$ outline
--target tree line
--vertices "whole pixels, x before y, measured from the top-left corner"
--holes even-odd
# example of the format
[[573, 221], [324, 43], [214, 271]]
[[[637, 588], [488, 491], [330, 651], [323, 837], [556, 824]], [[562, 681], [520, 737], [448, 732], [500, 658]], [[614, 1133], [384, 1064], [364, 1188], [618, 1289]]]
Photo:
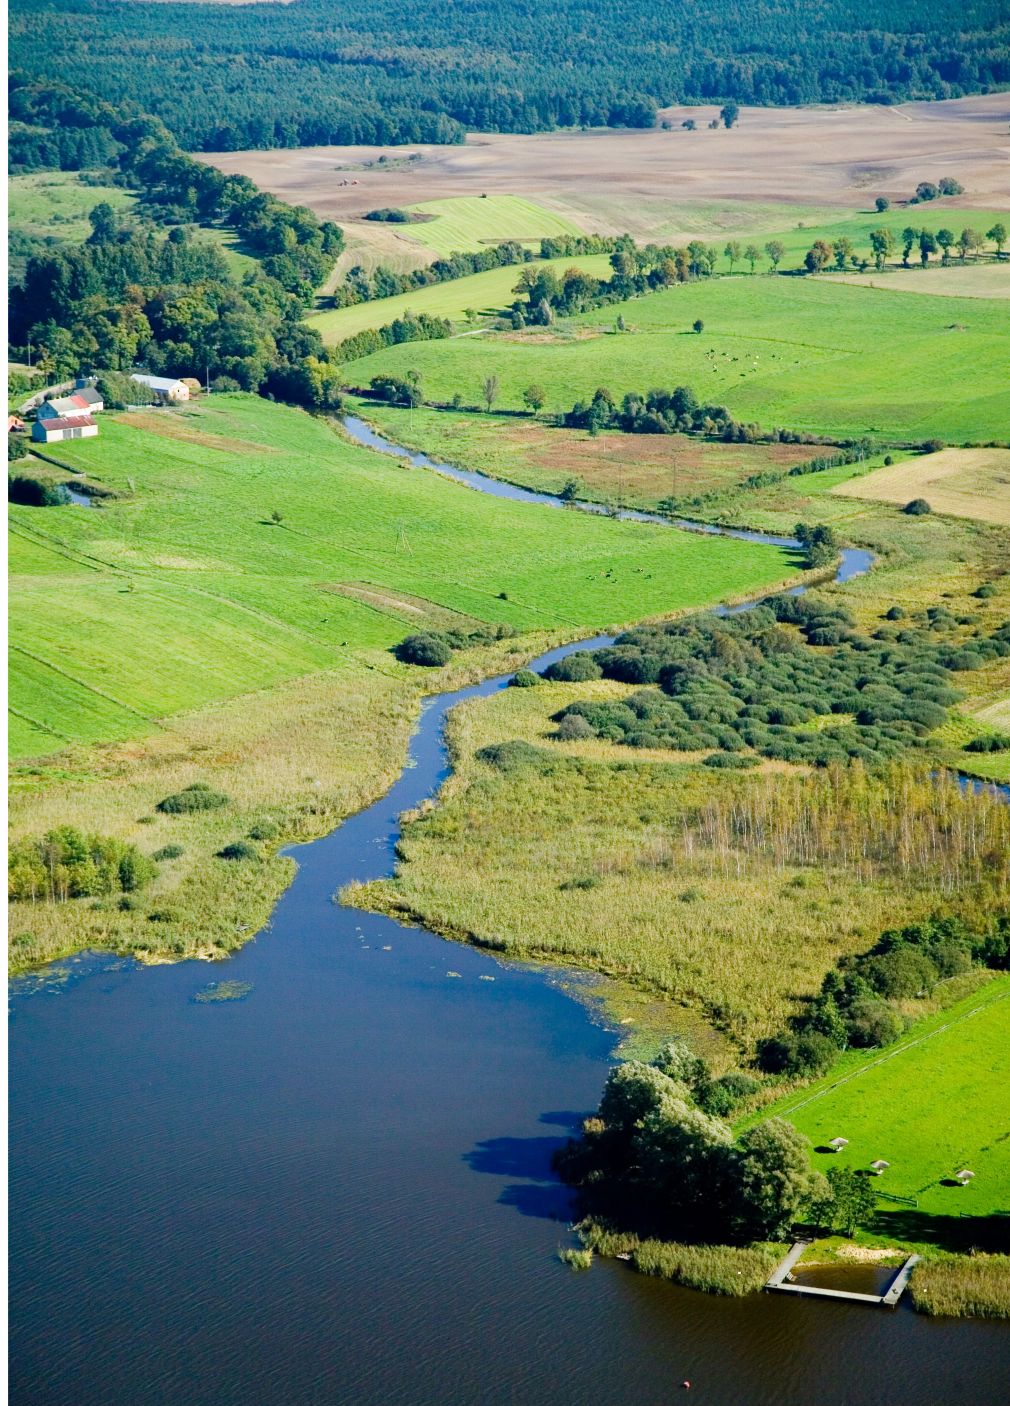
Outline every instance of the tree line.
[[[1007, 12], [998, 0], [973, 0], [954, 17], [938, 0], [923, 0], [912, 12], [897, 0], [878, 0], [870, 17], [854, 0], [826, 0], [813, 27], [802, 7], [754, 0], [714, 8], [697, 0], [659, 9], [643, 0], [612, 0], [607, 6], [566, 3], [546, 9], [491, 0], [434, 8], [424, 0], [350, 0], [336, 9], [326, 0], [305, 0], [293, 7], [108, 6], [95, 0], [13, 0], [11, 19], [11, 64], [31, 77], [48, 78], [57, 51], [60, 75], [71, 87], [160, 116], [191, 149], [209, 150], [359, 143], [459, 142], [466, 131], [535, 131], [584, 126], [653, 126], [658, 107], [675, 102], [772, 105], [846, 101], [888, 102], [980, 92], [1010, 83]], [[18, 112], [15, 150], [20, 158], [51, 159], [54, 132], [32, 133]]]

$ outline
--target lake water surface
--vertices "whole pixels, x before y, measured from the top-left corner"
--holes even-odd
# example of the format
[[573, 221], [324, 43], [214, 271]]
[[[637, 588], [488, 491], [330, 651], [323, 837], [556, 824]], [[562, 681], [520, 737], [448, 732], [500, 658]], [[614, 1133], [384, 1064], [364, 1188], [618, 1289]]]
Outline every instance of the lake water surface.
[[[597, 1102], [615, 1040], [546, 972], [511, 966], [391, 920], [334, 905], [331, 895], [346, 882], [390, 873], [399, 812], [433, 792], [446, 774], [442, 721], [452, 703], [505, 685], [496, 680], [428, 703], [411, 746], [412, 763], [387, 795], [323, 839], [296, 851], [300, 870], [266, 930], [225, 963], [148, 967], [88, 954], [13, 984], [11, 1040], [11, 1397], [18, 1406], [535, 1406], [660, 1406], [674, 1398], [747, 1406], [790, 1400], [802, 1406], [959, 1406], [1010, 1401], [1010, 1332], [999, 1324], [927, 1321], [904, 1306], [893, 1312], [768, 1295], [725, 1301], [638, 1276], [621, 1263], [601, 1261], [577, 1276], [554, 1259], [567, 1234], [568, 1195], [549, 1174], [550, 1152]], [[203, 1005], [192, 998], [214, 979], [252, 983], [245, 1000]]]

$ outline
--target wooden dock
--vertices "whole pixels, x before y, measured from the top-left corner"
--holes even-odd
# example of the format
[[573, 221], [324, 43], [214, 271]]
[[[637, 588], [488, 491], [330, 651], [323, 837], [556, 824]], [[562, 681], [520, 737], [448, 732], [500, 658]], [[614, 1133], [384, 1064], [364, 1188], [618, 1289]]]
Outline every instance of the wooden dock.
[[788, 1277], [810, 1242], [799, 1241], [794, 1244], [766, 1282], [765, 1289], [823, 1298], [872, 1304], [876, 1306], [895, 1307], [909, 1282], [913, 1268], [920, 1258], [917, 1254], [910, 1255], [901, 1266], [883, 1294], [876, 1295], [788, 1282]]

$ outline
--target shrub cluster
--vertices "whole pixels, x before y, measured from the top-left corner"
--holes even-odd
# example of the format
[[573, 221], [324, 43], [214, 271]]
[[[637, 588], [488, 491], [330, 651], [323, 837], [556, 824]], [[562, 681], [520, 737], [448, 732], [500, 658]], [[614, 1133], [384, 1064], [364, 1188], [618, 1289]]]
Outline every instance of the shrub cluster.
[[[899, 757], [945, 721], [948, 707], [961, 696], [953, 686], [952, 671], [977, 668], [988, 659], [1010, 655], [1010, 625], [1003, 625], [988, 637], [951, 638], [959, 623], [940, 606], [922, 613], [915, 629], [880, 628], [872, 638], [860, 632], [846, 608], [807, 596], [779, 595], [748, 611], [722, 617], [711, 613], [627, 631], [606, 648], [572, 654], [543, 671], [548, 680], [581, 681], [605, 676], [627, 684], [650, 685], [620, 701], [576, 700], [554, 716], [563, 728], [571, 717], [581, 718], [594, 735], [622, 745], [688, 751], [717, 749], [736, 754], [748, 747], [768, 758], [825, 766], [858, 758], [869, 763]], [[830, 726], [810, 726], [820, 719], [832, 719]]]
[[736, 423], [725, 406], [701, 403], [692, 388], [683, 386], [672, 389], [652, 389], [644, 395], [636, 392], [626, 393], [619, 406], [607, 387], [598, 388], [590, 402], [578, 401], [564, 417], [566, 427], [598, 432], [602, 429], [616, 427], [628, 433], [651, 434], [702, 434], [736, 442], [750, 442], [762, 436], [757, 426]]
[[501, 624], [467, 632], [456, 630], [440, 632], [428, 631], [409, 635], [391, 650], [400, 662], [428, 667], [439, 667], [449, 662], [455, 650], [491, 644], [500, 640], [514, 637], [517, 631], [511, 626]]
[[759, 1042], [758, 1065], [767, 1073], [806, 1078], [822, 1074], [846, 1047], [869, 1048], [889, 1045], [903, 1033], [906, 1024], [897, 1003], [930, 994], [937, 982], [966, 971], [975, 964], [1005, 971], [1010, 965], [1010, 914], [998, 915], [984, 931], [973, 931], [954, 918], [935, 918], [923, 923], [885, 932], [868, 952], [844, 959], [825, 976], [820, 992], [782, 1033]]
[[182, 791], [163, 798], [156, 806], [157, 811], [167, 814], [182, 814], [209, 810], [219, 808], [228, 804], [230, 799], [227, 795], [213, 790], [208, 784], [198, 782], [191, 785]]
[[9, 895], [11, 899], [63, 901], [72, 898], [135, 892], [145, 886], [157, 873], [155, 864], [134, 846], [112, 837], [84, 833], [68, 825], [51, 830], [41, 837], [17, 841], [9, 851]]

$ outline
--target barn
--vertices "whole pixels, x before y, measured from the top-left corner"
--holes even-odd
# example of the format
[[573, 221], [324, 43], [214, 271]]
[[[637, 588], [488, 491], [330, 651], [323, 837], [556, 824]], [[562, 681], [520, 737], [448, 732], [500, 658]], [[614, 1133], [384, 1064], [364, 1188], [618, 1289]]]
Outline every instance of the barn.
[[133, 381], [146, 386], [152, 391], [160, 402], [180, 403], [190, 399], [190, 390], [183, 380], [149, 375], [145, 373], [135, 373], [130, 376]]
[[98, 426], [90, 415], [80, 414], [73, 417], [47, 416], [36, 420], [32, 429], [32, 439], [37, 442], [48, 444], [66, 440], [93, 437], [98, 434]]

